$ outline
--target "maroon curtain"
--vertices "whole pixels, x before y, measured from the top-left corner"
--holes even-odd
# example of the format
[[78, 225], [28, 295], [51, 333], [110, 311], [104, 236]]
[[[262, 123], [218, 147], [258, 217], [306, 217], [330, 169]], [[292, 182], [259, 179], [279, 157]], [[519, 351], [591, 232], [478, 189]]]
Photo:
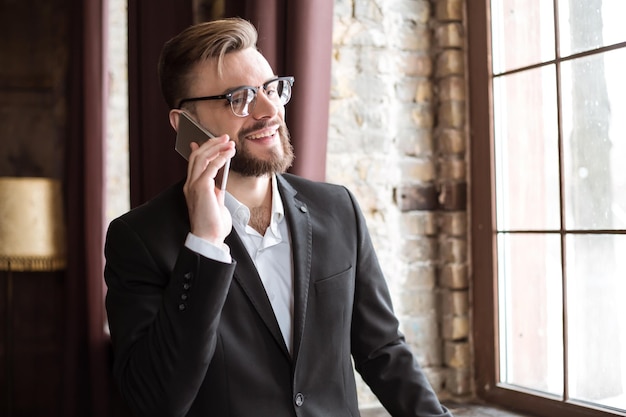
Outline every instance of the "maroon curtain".
[[238, 16], [249, 20], [257, 27], [259, 34], [259, 48], [279, 75], [294, 75], [296, 79], [292, 101], [287, 105], [287, 123], [291, 133], [296, 157], [291, 172], [311, 179], [323, 181], [325, 177], [326, 149], [328, 126], [332, 40], [333, 0], [266, 0], [262, 2], [251, 0], [229, 0], [226, 7], [226, 16]]
[[[294, 75], [296, 79], [292, 101], [287, 105], [287, 122], [292, 136], [296, 157], [291, 172], [316, 180], [324, 180], [330, 92], [330, 74], [332, 43], [332, 22], [333, 0], [265, 0], [261, 2], [252, 0], [227, 0], [225, 16], [238, 16], [250, 20], [259, 30], [259, 48], [278, 74]], [[129, 1], [129, 60], [131, 205], [136, 206], [184, 176], [186, 171], [185, 163], [173, 150], [175, 135], [168, 122], [166, 106], [161, 96], [156, 73], [158, 56], [163, 43], [193, 22], [192, 1], [176, 2], [159, 0], [152, 2]]]
[[192, 2], [164, 0], [136, 1], [128, 2], [128, 29], [129, 43], [128, 72], [129, 90], [130, 180], [131, 206], [134, 207], [146, 201], [171, 184], [183, 178], [186, 172], [186, 162], [174, 151], [175, 139], [175, 132], [169, 124], [168, 108], [161, 94], [157, 71], [158, 58], [163, 44], [192, 23]]
[[105, 322], [103, 268], [104, 214], [104, 146], [106, 111], [106, 69], [105, 56], [107, 0], [71, 0], [70, 72], [68, 76], [68, 139], [66, 143], [66, 172], [65, 185], [68, 237], [68, 264], [66, 272], [66, 324], [64, 368], [64, 416], [85, 416], [100, 417], [125, 415], [112, 381], [109, 338], [104, 331]]

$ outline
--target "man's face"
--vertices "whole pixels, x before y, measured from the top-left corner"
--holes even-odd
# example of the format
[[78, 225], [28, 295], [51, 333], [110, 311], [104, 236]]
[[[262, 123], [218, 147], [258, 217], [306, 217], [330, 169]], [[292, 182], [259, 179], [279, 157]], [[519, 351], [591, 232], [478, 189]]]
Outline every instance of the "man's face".
[[[273, 173], [284, 172], [293, 162], [293, 152], [284, 118], [285, 111], [284, 106], [270, 100], [261, 87], [256, 95], [256, 102], [249, 115], [244, 117], [238, 117], [232, 111], [227, 99], [195, 102], [195, 116], [204, 127], [216, 136], [227, 133], [236, 144], [236, 154], [231, 161], [230, 170], [245, 176], [261, 176]], [[245, 50], [226, 54], [224, 58], [222, 76], [218, 76], [217, 61], [213, 59], [196, 65], [190, 85], [189, 97], [221, 95], [241, 86], [259, 87], [276, 76], [266, 59], [255, 49], [250, 48]]]

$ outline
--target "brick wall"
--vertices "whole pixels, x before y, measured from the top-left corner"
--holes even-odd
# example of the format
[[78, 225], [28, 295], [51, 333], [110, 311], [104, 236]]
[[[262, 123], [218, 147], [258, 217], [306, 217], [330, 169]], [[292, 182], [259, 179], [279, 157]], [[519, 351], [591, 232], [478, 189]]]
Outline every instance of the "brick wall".
[[[377, 251], [391, 289], [395, 308], [408, 342], [441, 398], [471, 396], [471, 367], [468, 258], [465, 78], [464, 0], [336, 0], [334, 12], [332, 84], [327, 166], [327, 181], [347, 185], [355, 194], [366, 216]], [[360, 400], [364, 408], [376, 406], [377, 402], [364, 384], [360, 384]]]

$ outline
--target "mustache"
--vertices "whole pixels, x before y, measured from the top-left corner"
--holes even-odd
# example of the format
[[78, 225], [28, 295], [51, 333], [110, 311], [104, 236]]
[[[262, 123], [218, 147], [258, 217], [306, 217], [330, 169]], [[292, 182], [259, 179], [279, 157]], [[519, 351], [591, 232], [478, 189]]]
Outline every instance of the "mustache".
[[243, 139], [247, 136], [256, 131], [264, 129], [268, 127], [277, 125], [280, 127], [284, 126], [284, 122], [280, 118], [276, 117], [276, 118], [269, 120], [261, 120], [257, 121], [251, 126], [241, 130], [238, 135], [239, 139]]

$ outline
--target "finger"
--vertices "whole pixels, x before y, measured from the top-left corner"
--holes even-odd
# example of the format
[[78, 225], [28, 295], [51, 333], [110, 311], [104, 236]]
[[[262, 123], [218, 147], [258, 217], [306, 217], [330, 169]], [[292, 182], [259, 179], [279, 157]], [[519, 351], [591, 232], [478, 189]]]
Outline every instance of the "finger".
[[[215, 178], [217, 171], [221, 169], [226, 163], [229, 160], [234, 156], [235, 152], [234, 143], [231, 142], [224, 147], [219, 149], [219, 153], [210, 157], [207, 157], [206, 165], [204, 167], [204, 171], [198, 175]], [[201, 158], [200, 154], [197, 158]]]
[[226, 163], [230, 158], [230, 154], [220, 153], [215, 158], [208, 162], [203, 172], [199, 174], [197, 180], [202, 181], [209, 180], [213, 183], [218, 176], [218, 172], [224, 167]]
[[195, 143], [191, 144], [192, 151], [189, 158], [188, 171], [188, 178], [195, 179], [200, 177], [208, 167], [209, 163], [213, 160], [222, 152], [226, 152], [233, 147], [234, 144], [230, 144], [227, 135], [211, 140], [199, 146]]

